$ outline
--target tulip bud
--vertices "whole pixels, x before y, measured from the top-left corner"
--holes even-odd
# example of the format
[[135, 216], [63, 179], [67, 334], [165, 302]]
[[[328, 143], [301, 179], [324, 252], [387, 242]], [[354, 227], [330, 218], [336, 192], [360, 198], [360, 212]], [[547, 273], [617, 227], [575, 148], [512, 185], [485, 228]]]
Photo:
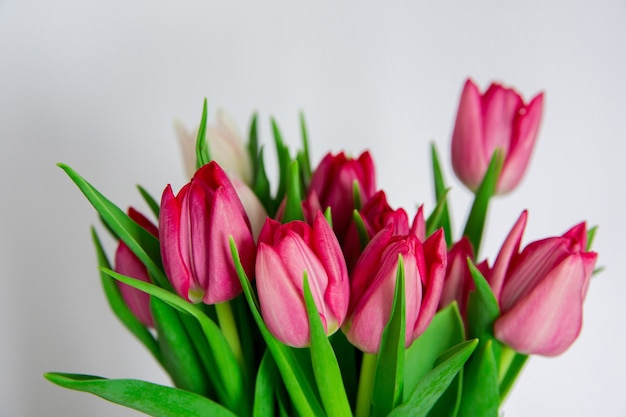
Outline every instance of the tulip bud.
[[249, 277], [253, 271], [255, 256], [255, 246], [250, 224], [241, 202], [225, 172], [213, 161], [198, 170], [190, 182], [184, 186], [175, 197], [169, 184], [162, 195], [160, 218], [160, 239], [164, 270], [178, 294], [182, 297], [193, 302], [202, 301], [207, 304], [215, 304], [230, 300], [240, 294], [242, 289], [232, 259], [229, 247], [229, 236], [232, 236], [238, 249], [244, 269]]
[[376, 235], [370, 242], [357, 262], [351, 276], [350, 301], [346, 323], [342, 329], [351, 343], [366, 353], [375, 353], [379, 351], [383, 331], [391, 315], [399, 256], [402, 255], [404, 266], [406, 306], [406, 323], [405, 346], [409, 346], [427, 327], [436, 312], [442, 289], [446, 263], [446, 243], [441, 230], [435, 233], [422, 244], [415, 234], [394, 237], [392, 227], [388, 226]]
[[[150, 296], [146, 293], [118, 281], [116, 281], [124, 302], [139, 321], [145, 326], [150, 327], [154, 327], [154, 323], [150, 308]], [[119, 241], [115, 256], [115, 271], [120, 274], [127, 276], [146, 282], [151, 282], [146, 267], [128, 247], [123, 241]], [[151, 221], [131, 207], [128, 211], [129, 217], [154, 236], [158, 238], [158, 229]]]
[[367, 203], [376, 190], [374, 164], [369, 152], [365, 152], [356, 159], [348, 158], [343, 152], [335, 156], [331, 154], [326, 155], [312, 174], [311, 180], [306, 200], [314, 200], [307, 203], [325, 212], [327, 207], [331, 207], [333, 228], [340, 241], [343, 241], [348, 228], [352, 220], [353, 210], [355, 209], [353, 193], [355, 181], [363, 204]]
[[496, 194], [504, 194], [514, 189], [521, 180], [529, 161], [537, 137], [543, 109], [543, 93], [538, 94], [526, 105], [520, 95], [512, 89], [493, 83], [482, 96], [475, 83], [468, 79], [465, 84], [460, 101], [452, 141], [452, 165], [457, 176], [470, 190], [475, 191], [482, 181], [494, 152], [498, 147], [504, 154], [504, 161], [496, 189]]
[[494, 324], [494, 333], [497, 338], [521, 353], [554, 356], [564, 352], [574, 341], [580, 332], [582, 324], [582, 306], [597, 257], [597, 253], [585, 251], [587, 231], [583, 222], [559, 237], [553, 237], [533, 242], [518, 253], [519, 241], [526, 215], [522, 213], [523, 221], [518, 221], [503, 247], [504, 253], [514, 248], [510, 255], [505, 253], [494, 266], [504, 271], [502, 290], [499, 296], [501, 316]]
[[288, 345], [296, 347], [307, 347], [310, 342], [310, 333], [303, 291], [303, 280], [305, 272], [326, 334], [333, 334], [343, 323], [347, 312], [349, 293], [349, 286], [347, 270], [339, 244], [330, 226], [322, 214], [318, 212], [312, 226], [302, 221], [294, 221], [284, 224], [268, 218], [260, 232], [256, 268], [256, 281], [260, 306], [264, 321], [276, 338]]
[[[250, 156], [244, 146], [240, 135], [234, 123], [224, 110], [219, 109], [217, 113], [217, 123], [214, 125], [207, 125], [206, 130], [206, 137], [211, 159], [217, 162], [228, 175], [232, 178], [236, 178], [249, 186], [252, 182], [252, 164]], [[183, 156], [186, 173], [190, 179], [196, 171], [196, 151], [197, 129], [193, 132], [189, 132], [182, 124], [178, 123], [175, 126]]]

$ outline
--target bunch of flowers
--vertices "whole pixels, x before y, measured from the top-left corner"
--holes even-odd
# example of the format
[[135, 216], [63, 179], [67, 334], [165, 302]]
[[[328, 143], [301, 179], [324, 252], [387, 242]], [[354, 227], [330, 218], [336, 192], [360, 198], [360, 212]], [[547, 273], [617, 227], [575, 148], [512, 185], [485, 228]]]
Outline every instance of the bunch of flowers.
[[598, 255], [590, 250], [593, 233], [582, 222], [561, 235], [521, 245], [528, 214], [523, 210], [492, 263], [478, 258], [490, 198], [513, 191], [525, 172], [538, 132], [544, 100], [541, 93], [527, 104], [514, 90], [493, 83], [484, 94], [468, 79], [462, 93], [452, 140], [452, 165], [457, 176], [475, 195], [462, 236], [456, 240], [451, 229], [446, 187], [435, 147], [432, 152], [436, 205], [427, 216], [421, 206], [411, 220], [404, 208], [393, 209], [377, 185], [373, 157], [365, 151], [357, 159], [342, 153], [326, 155], [315, 169], [311, 169], [306, 126], [301, 118], [303, 148], [293, 155], [285, 144], [276, 123], [272, 122], [279, 172], [276, 192], [272, 192], [257, 134], [256, 115], [252, 121], [246, 147], [225, 115], [219, 114], [217, 126], [207, 125], [206, 101], [197, 136], [178, 129], [187, 161], [192, 161], [191, 180], [176, 193], [169, 184], [158, 201], [139, 188], [157, 223], [132, 208], [125, 213], [69, 167], [59, 164], [96, 209], [106, 228], [119, 243], [111, 265], [98, 236], [92, 229], [104, 290], [113, 311], [170, 375], [175, 388], [129, 379], [112, 380], [86, 375], [48, 372], [47, 379], [63, 387], [88, 392], [154, 416], [498, 416], [499, 408], [530, 354], [553, 356], [562, 353], [574, 342], [581, 329], [583, 303]]

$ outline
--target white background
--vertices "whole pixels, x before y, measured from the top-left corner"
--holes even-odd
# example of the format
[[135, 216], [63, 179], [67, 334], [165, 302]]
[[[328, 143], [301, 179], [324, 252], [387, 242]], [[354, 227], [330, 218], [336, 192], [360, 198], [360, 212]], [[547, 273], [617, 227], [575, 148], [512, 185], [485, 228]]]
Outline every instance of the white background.
[[276, 116], [289, 144], [298, 144], [298, 110], [305, 110], [316, 162], [329, 150], [357, 153], [369, 147], [377, 163], [379, 187], [386, 189], [392, 204], [413, 211], [417, 202], [433, 206], [428, 146], [434, 139], [444, 160], [458, 230], [462, 225], [470, 195], [451, 174], [448, 147], [459, 94], [465, 78], [470, 75], [484, 89], [494, 78], [515, 86], [527, 99], [542, 90], [547, 94], [544, 120], [531, 165], [522, 185], [509, 196], [494, 201], [483, 254], [491, 259], [523, 207], [531, 211], [525, 241], [559, 234], [583, 219], [600, 226], [595, 247], [606, 270], [594, 279], [586, 301], [583, 332], [573, 347], [557, 359], [532, 358], [504, 408], [505, 416], [625, 416], [626, 285], [624, 256], [626, 155], [626, 57], [626, 1], [559, 2], [550, 7], [539, 1], [509, 2], [439, 2], [431, 7], [409, 2], [317, 2], [316, 6], [293, 2], [159, 1], [0, 0], [0, 371], [0, 416], [129, 416], [137, 414], [87, 394], [64, 390], [44, 381], [41, 373], [52, 370], [169, 382], [156, 363], [111, 314], [101, 291], [88, 226], [99, 223], [93, 210], [55, 163], [67, 162], [120, 206], [134, 205], [145, 210], [134, 187], [138, 182], [158, 196], [168, 182], [177, 189], [185, 181], [173, 128], [174, 118], [194, 127], [200, 119], [202, 99], [207, 96], [211, 110], [226, 108], [244, 132], [254, 111], [259, 111], [262, 137], [269, 144], [269, 116]]

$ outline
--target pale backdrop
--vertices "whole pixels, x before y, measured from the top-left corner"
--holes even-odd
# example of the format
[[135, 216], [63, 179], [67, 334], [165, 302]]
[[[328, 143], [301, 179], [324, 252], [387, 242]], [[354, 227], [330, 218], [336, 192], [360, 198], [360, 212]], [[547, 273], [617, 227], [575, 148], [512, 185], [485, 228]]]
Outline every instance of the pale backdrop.
[[191, 127], [199, 122], [202, 99], [207, 96], [212, 116], [219, 105], [227, 109], [244, 132], [254, 110], [260, 113], [262, 139], [269, 143], [269, 116], [276, 116], [289, 145], [298, 143], [297, 111], [304, 110], [309, 124], [313, 156], [317, 162], [327, 150], [355, 153], [371, 148], [378, 166], [378, 179], [393, 205], [413, 209], [421, 201], [432, 207], [428, 145], [435, 140], [444, 159], [458, 229], [470, 195], [452, 176], [447, 150], [460, 89], [469, 75], [483, 88], [494, 78], [515, 86], [528, 98], [543, 90], [546, 94], [545, 118], [527, 177], [512, 196], [494, 201], [484, 254], [492, 259], [507, 230], [524, 207], [531, 211], [525, 241], [561, 233], [582, 219], [601, 226], [595, 247], [606, 270], [593, 281], [586, 303], [584, 328], [576, 344], [562, 356], [552, 359], [532, 358], [504, 408], [506, 417], [547, 416], [626, 416], [626, 396], [621, 385], [626, 373], [626, 328], [624, 232], [626, 158], [626, 81], [626, 1], [618, 0], [599, 2], [496, 2], [392, 2], [280, 2], [65, 0], [0, 0], [0, 346], [0, 416], [134, 416], [138, 414], [86, 394], [63, 390], [43, 380], [42, 372], [54, 370], [167, 382], [166, 376], [110, 312], [100, 288], [88, 227], [98, 222], [95, 213], [55, 163], [62, 161], [74, 167], [115, 202], [144, 209], [133, 185], [139, 183], [158, 195], [168, 182], [178, 189], [185, 181], [173, 129], [174, 118]]

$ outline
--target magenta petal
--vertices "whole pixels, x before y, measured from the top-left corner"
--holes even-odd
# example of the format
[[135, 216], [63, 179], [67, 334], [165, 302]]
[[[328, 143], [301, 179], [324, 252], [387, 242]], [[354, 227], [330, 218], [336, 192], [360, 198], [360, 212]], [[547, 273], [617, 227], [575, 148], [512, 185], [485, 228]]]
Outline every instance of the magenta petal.
[[497, 338], [521, 353], [554, 356], [560, 354], [570, 346], [579, 334], [582, 323], [583, 286], [585, 285], [583, 262], [579, 253], [568, 257], [555, 267], [525, 298], [521, 300], [509, 311], [503, 314], [496, 322], [494, 326], [494, 333]]
[[181, 210], [169, 184], [164, 191], [162, 196], [159, 220], [159, 236], [160, 246], [164, 270], [174, 288], [180, 296], [188, 300], [188, 296], [191, 278], [190, 273], [184, 261], [180, 245], [188, 243], [180, 241], [180, 228]]
[[[148, 327], [155, 327], [150, 309], [150, 296], [146, 293], [117, 281], [118, 287], [125, 303], [141, 323]], [[120, 274], [141, 280], [145, 282], [150, 282], [146, 268], [128, 247], [121, 241], [116, 251], [115, 260], [115, 271]]]
[[258, 249], [256, 265], [256, 280], [260, 306], [264, 321], [272, 334], [283, 343], [296, 347], [303, 347], [308, 345], [310, 340], [308, 321], [301, 292], [291, 279], [281, 260], [281, 256], [276, 253], [274, 249], [260, 242]]
[[422, 303], [418, 319], [413, 331], [413, 337], [416, 338], [424, 332], [430, 323], [436, 312], [438, 307], [443, 289], [445, 275], [447, 263], [447, 248], [444, 233], [441, 228], [425, 241], [423, 245], [424, 256], [426, 260], [427, 268], [427, 276], [424, 285], [424, 290]]

